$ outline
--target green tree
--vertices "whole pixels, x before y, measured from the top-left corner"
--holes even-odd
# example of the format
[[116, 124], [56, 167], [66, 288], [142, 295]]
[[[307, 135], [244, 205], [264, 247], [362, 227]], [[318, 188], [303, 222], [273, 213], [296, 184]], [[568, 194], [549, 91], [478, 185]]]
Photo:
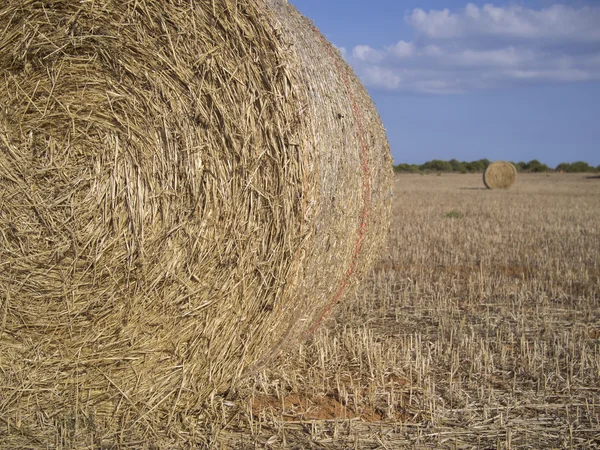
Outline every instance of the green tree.
[[451, 159], [449, 162], [450, 166], [451, 164], [452, 170], [453, 172], [466, 173], [467, 171], [466, 167], [464, 162], [461, 162], [455, 159]]
[[404, 163], [399, 164], [394, 166], [394, 170], [396, 173], [403, 172], [413, 173], [418, 171], [417, 165], [413, 165], [405, 163]]
[[594, 168], [590, 166], [587, 162], [582, 161], [578, 161], [571, 164], [571, 172], [578, 173], [590, 172], [594, 170]]
[[527, 163], [523, 161], [521, 161], [517, 163], [516, 162], [515, 166], [519, 172], [526, 171], [527, 169]]
[[428, 170], [442, 172], [448, 172], [452, 171], [452, 167], [451, 164], [447, 161], [439, 160], [435, 159], [427, 162], [422, 166], [422, 170]]
[[550, 171], [550, 168], [546, 165], [534, 159], [535, 160], [528, 161], [526, 170], [530, 172], [537, 173], [546, 172]]
[[491, 162], [487, 159], [481, 159], [476, 161], [468, 162], [465, 164], [466, 170], [470, 172], [483, 172]]

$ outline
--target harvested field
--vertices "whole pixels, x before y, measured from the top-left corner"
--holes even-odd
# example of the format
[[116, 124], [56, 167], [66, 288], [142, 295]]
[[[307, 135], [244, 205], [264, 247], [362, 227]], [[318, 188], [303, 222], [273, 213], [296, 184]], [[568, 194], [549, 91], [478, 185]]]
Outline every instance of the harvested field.
[[[386, 252], [364, 289], [339, 307], [335, 318], [326, 323], [309, 340], [220, 402], [228, 420], [217, 440], [225, 448], [313, 449], [484, 448], [599, 448], [600, 442], [600, 182], [581, 175], [521, 175], [519, 184], [509, 191], [489, 191], [482, 187], [480, 175], [404, 175], [396, 177], [393, 225]], [[327, 406], [339, 404], [336, 417], [331, 419]]]
[[[334, 317], [324, 323], [306, 342], [285, 354], [224, 396], [212, 398], [203, 414], [179, 418], [186, 427], [172, 426], [168, 435], [156, 435], [149, 429], [147, 441], [133, 441], [123, 432], [118, 441], [101, 440], [88, 448], [327, 449], [417, 449], [600, 448], [600, 181], [581, 175], [520, 175], [519, 184], [509, 191], [491, 191], [481, 187], [481, 175], [404, 175], [396, 177], [392, 230], [381, 260], [362, 289], [339, 306]], [[48, 448], [67, 449], [68, 428]], [[0, 416], [0, 448], [5, 428], [16, 425]]]

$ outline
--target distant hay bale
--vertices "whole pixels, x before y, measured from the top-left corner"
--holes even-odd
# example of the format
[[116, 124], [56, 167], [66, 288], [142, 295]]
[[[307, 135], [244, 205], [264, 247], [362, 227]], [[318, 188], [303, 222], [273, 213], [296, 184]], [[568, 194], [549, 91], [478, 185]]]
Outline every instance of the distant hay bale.
[[0, 386], [3, 392], [0, 413], [11, 447], [52, 445], [63, 438], [75, 446], [99, 445], [98, 441], [153, 437], [173, 426], [194, 427], [190, 420], [210, 394], [229, 388], [236, 378], [269, 359], [284, 344], [298, 339], [369, 270], [384, 241], [390, 218], [391, 158], [385, 133], [370, 97], [335, 48], [285, 0], [221, 0], [198, 2], [175, 0], [98, 0], [92, 2], [5, 0], [0, 7]]
[[485, 186], [489, 189], [508, 189], [513, 186], [517, 178], [517, 171], [514, 165], [509, 162], [501, 161], [495, 161], [486, 168], [483, 175], [483, 179]]

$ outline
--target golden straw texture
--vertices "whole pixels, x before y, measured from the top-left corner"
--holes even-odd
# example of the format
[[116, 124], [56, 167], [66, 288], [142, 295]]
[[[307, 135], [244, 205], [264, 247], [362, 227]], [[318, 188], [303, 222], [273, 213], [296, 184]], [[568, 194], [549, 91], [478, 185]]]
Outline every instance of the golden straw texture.
[[488, 166], [484, 172], [483, 179], [485, 186], [489, 189], [508, 189], [513, 186], [517, 178], [517, 171], [512, 163], [503, 161], [495, 161]]
[[228, 389], [237, 378], [268, 360], [282, 345], [300, 339], [369, 270], [384, 241], [390, 218], [391, 160], [384, 130], [368, 94], [336, 50], [285, 0], [95, 0], [5, 0], [0, 7], [0, 411], [0, 444], [19, 447], [68, 445], [81, 447], [162, 436], [174, 427], [185, 428], [212, 394]]

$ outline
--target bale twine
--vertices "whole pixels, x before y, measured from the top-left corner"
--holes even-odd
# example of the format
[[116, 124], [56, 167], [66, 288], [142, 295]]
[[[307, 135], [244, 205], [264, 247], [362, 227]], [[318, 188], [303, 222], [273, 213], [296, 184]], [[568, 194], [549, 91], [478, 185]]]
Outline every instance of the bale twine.
[[285, 0], [139, 0], [135, 1], [7, 0], [0, 7], [0, 390], [0, 437], [13, 446], [94, 446], [156, 439], [177, 426], [177, 436], [185, 436], [207, 398], [230, 387], [236, 379], [309, 331], [369, 269], [384, 241], [390, 218], [391, 159], [384, 130], [369, 96], [334, 47]]
[[517, 178], [517, 171], [512, 163], [503, 161], [495, 161], [486, 168], [483, 175], [483, 182], [488, 189], [508, 189], [513, 186]]

